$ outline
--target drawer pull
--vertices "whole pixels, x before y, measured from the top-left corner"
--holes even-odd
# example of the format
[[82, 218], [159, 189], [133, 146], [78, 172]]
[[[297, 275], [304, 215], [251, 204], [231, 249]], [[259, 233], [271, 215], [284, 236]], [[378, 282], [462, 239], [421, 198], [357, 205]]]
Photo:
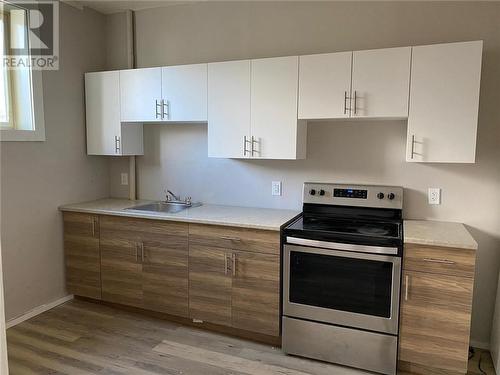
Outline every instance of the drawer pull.
[[223, 236], [219, 237], [224, 240], [237, 241], [241, 241], [241, 239], [237, 237]]
[[409, 287], [409, 276], [407, 275], [405, 275], [405, 291], [404, 300], [407, 301], [408, 301]]
[[436, 263], [445, 264], [454, 264], [457, 262], [445, 259], [426, 258], [425, 258], [423, 260], [426, 262]]
[[232, 255], [232, 275], [235, 276], [236, 276], [236, 255], [234, 252]]
[[228, 273], [228, 255], [226, 254], [224, 254], [224, 259], [225, 263], [224, 268], [224, 274], [227, 275]]

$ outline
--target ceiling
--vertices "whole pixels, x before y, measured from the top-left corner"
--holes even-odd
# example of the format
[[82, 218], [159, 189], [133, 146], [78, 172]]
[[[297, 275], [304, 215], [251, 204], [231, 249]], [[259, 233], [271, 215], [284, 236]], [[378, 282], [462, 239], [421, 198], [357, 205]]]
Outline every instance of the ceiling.
[[79, 0], [75, 1], [69, 0], [65, 3], [81, 8], [85, 6], [96, 10], [104, 14], [110, 14], [120, 12], [126, 10], [139, 10], [167, 6], [175, 5], [192, 2], [197, 2], [193, 0], [189, 1], [163, 0], [158, 0], [154, 1], [150, 0], [137, 0], [133, 1], [111, 0]]

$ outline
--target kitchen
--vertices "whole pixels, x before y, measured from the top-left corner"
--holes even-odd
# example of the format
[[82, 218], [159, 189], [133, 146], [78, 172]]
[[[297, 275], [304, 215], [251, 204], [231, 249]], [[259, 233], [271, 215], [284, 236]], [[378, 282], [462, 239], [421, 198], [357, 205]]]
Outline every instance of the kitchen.
[[[463, 223], [477, 244], [471, 323], [471, 346], [495, 351], [497, 340], [492, 326], [498, 271], [498, 192], [499, 177], [497, 88], [499, 43], [496, 27], [499, 13], [497, 4], [440, 3], [210, 3], [179, 4], [135, 10], [134, 17], [123, 9], [105, 16], [90, 8], [61, 4], [61, 70], [44, 73], [44, 94], [46, 142], [39, 144], [27, 142], [2, 142], [2, 247], [7, 321], [15, 319], [38, 307], [47, 305], [66, 296], [62, 216], [57, 207], [109, 197], [126, 199], [133, 195], [143, 200], [165, 200], [165, 189], [204, 204], [198, 208], [205, 211], [211, 205], [249, 207], [245, 219], [251, 221], [253, 207], [288, 211], [292, 216], [280, 219], [279, 227], [302, 211], [304, 182], [367, 185], [400, 186], [404, 188], [403, 218]], [[476, 147], [475, 136], [466, 140], [477, 149], [468, 160], [421, 162], [411, 162], [412, 134], [408, 133], [409, 120], [399, 114], [383, 118], [307, 121], [307, 131], [299, 132], [293, 156], [248, 157], [259, 145], [250, 138], [231, 142], [230, 133], [212, 138], [210, 122], [185, 123], [151, 120], [142, 125], [143, 156], [88, 156], [86, 132], [84, 73], [93, 72], [197, 64], [279, 57], [294, 57], [293, 64], [299, 65], [303, 56], [338, 52], [353, 56], [357, 51], [414, 48], [442, 43], [482, 41], [480, 90]], [[349, 92], [343, 104], [346, 88], [335, 93], [340, 98], [339, 117], [365, 104], [360, 102], [354, 107], [354, 92]], [[217, 148], [212, 139], [247, 155], [212, 158], [210, 152]], [[428, 204], [428, 188], [440, 188], [439, 205]], [[224, 107], [252, 122], [243, 113], [253, 109], [232, 104]], [[265, 106], [273, 99], [263, 96], [264, 100], [251, 102]], [[230, 222], [227, 214], [219, 213], [219, 223]], [[145, 98], [147, 92], [141, 91], [131, 104]], [[302, 129], [299, 115], [294, 121], [297, 129]], [[257, 218], [252, 225], [265, 226], [262, 219]], [[386, 108], [395, 109], [395, 95]], [[34, 233], [27, 237], [23, 228], [28, 228]], [[440, 108], [447, 103], [447, 97], [441, 98]], [[111, 137], [111, 147], [121, 148]], [[348, 67], [344, 79], [354, 73]], [[19, 207], [26, 207], [27, 212], [20, 213]], [[274, 187], [281, 194], [273, 195]]]

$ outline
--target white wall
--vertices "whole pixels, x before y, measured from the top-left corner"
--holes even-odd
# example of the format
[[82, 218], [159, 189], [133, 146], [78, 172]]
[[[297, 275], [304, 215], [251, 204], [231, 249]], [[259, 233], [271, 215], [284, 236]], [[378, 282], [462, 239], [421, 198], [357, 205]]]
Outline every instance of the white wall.
[[[411, 164], [404, 161], [405, 151], [406, 123], [401, 121], [364, 122], [360, 121], [309, 124], [307, 160], [297, 161], [255, 161], [207, 159], [207, 125], [146, 125], [145, 130], [145, 156], [137, 158], [138, 172], [138, 193], [140, 198], [160, 199], [165, 186], [176, 192], [204, 202], [265, 207], [299, 208], [301, 201], [301, 188], [304, 181], [352, 182], [403, 185], [406, 189], [404, 213], [407, 218], [424, 218], [465, 222], [479, 244], [472, 324], [472, 339], [475, 344], [487, 345], [489, 341], [499, 265], [500, 235], [500, 110], [498, 89], [500, 85], [500, 34], [498, 30], [500, 3], [436, 2], [230, 2], [220, 3], [202, 2], [136, 12], [137, 67], [143, 67], [239, 59], [401, 46], [484, 39], [484, 56], [478, 140], [477, 163], [472, 165], [430, 164]], [[119, 171], [127, 171], [128, 163], [114, 160], [111, 164], [111, 191], [119, 193]], [[442, 187], [442, 206], [428, 206], [426, 200], [427, 187]], [[271, 197], [271, 180], [282, 180], [284, 197]]]
[[105, 16], [91, 10], [82, 11], [61, 3], [60, 8], [60, 71], [43, 72], [43, 83], [46, 142], [4, 142], [0, 143], [1, 159], [1, 232], [6, 314], [7, 320], [19, 316], [38, 306], [54, 301], [66, 295], [64, 272], [62, 215], [56, 208], [62, 204], [94, 199], [109, 196], [109, 171], [107, 158], [86, 155], [83, 72], [104, 69], [105, 55], [103, 36], [105, 31]]

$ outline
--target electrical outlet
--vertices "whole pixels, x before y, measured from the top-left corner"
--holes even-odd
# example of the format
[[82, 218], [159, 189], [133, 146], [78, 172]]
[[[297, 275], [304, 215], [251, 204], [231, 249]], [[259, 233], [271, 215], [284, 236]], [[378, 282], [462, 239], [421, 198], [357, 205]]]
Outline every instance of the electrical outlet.
[[128, 185], [128, 173], [121, 173], [121, 185]]
[[439, 188], [429, 188], [428, 191], [428, 203], [431, 205], [437, 205], [441, 204], [441, 189]]
[[272, 181], [272, 195], [275, 196], [281, 196], [282, 194], [282, 182], [280, 181]]

